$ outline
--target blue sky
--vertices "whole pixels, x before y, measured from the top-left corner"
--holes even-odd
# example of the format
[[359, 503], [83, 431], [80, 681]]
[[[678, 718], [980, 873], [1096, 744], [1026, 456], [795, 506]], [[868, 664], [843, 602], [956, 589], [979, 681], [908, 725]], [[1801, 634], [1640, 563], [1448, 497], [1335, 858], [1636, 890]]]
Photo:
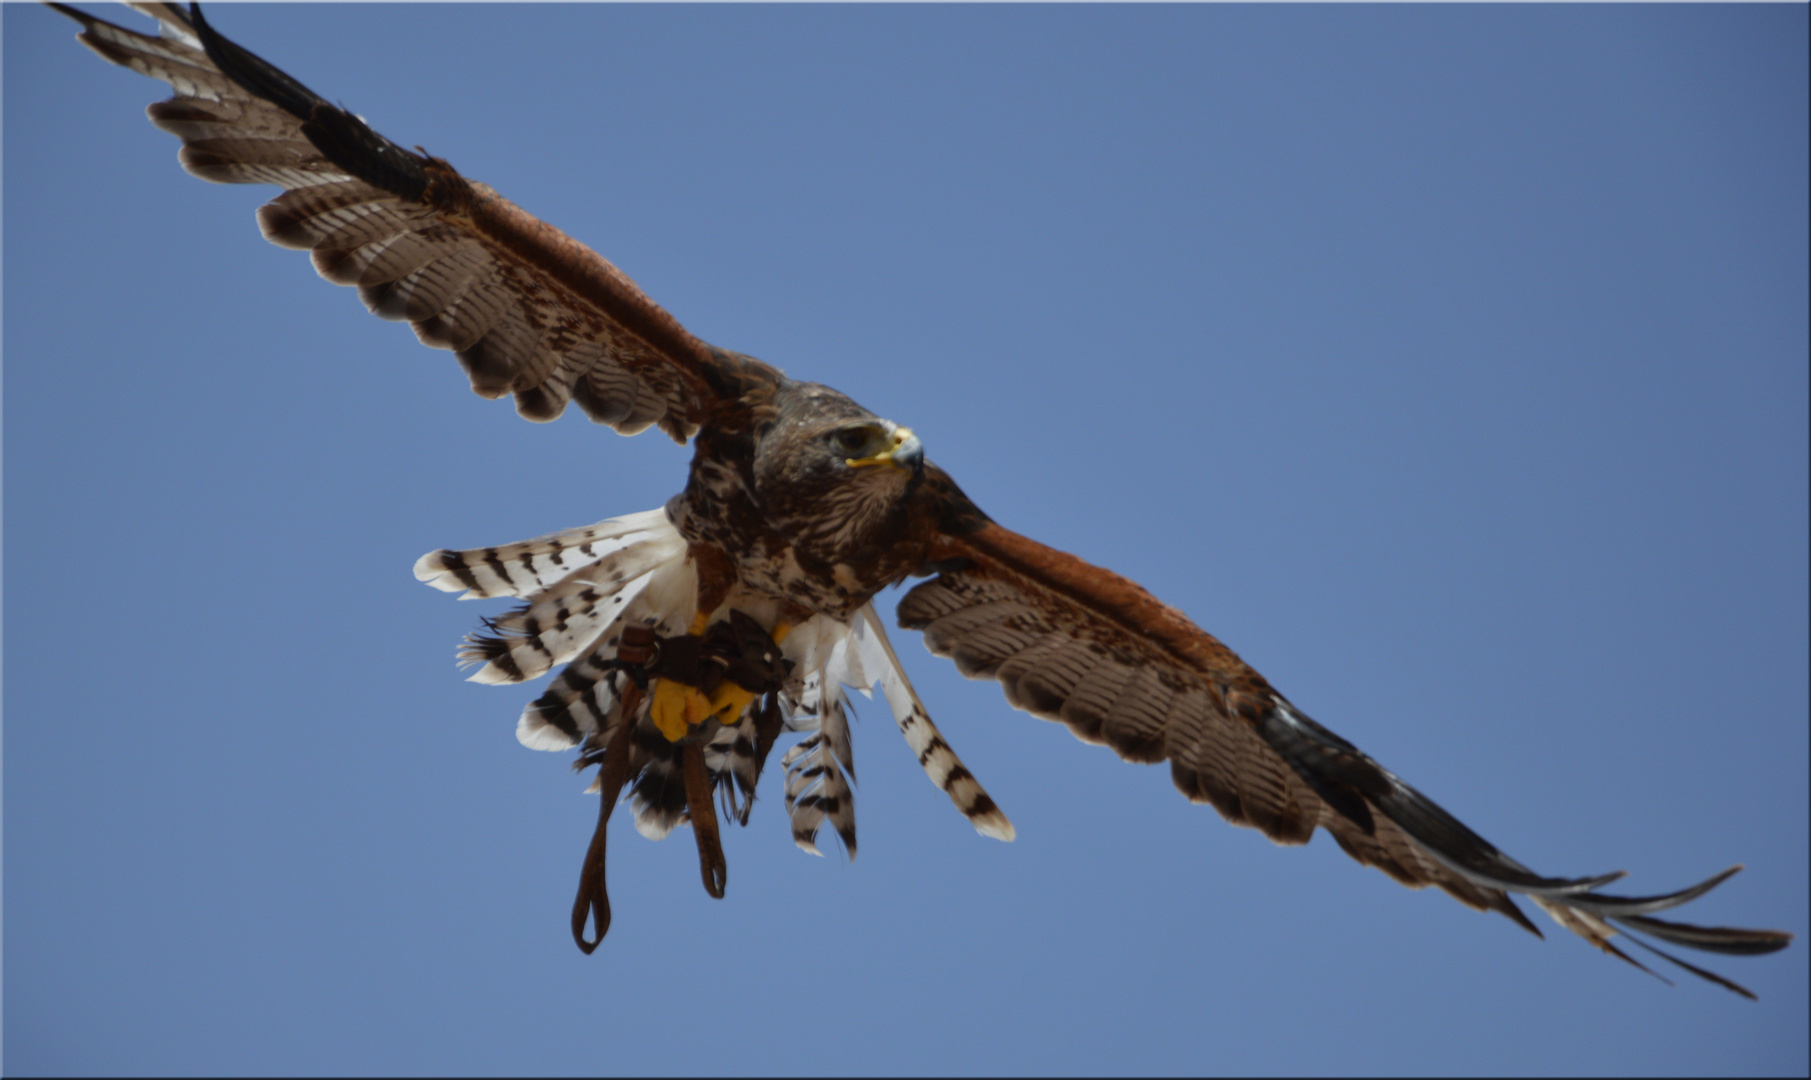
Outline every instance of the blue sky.
[[[219, 27], [406, 146], [418, 143], [606, 254], [698, 335], [831, 385], [904, 424], [1000, 523], [1133, 577], [1230, 644], [1292, 699], [1523, 861], [1555, 875], [1627, 869], [1633, 894], [1679, 887], [1739, 860], [1749, 870], [1682, 914], [1694, 921], [1807, 931], [1807, 9], [1803, 7], [490, 7], [222, 7]], [[702, 894], [689, 835], [651, 845], [618, 821], [610, 858], [615, 927], [592, 958], [572, 948], [565, 918], [596, 808], [562, 757], [519, 748], [513, 718], [536, 690], [461, 682], [452, 649], [488, 606], [455, 604], [408, 573], [425, 550], [506, 542], [661, 504], [683, 481], [686, 453], [656, 434], [626, 440], [577, 416], [537, 426], [470, 394], [457, 368], [257, 236], [251, 213], [272, 191], [199, 183], [141, 114], [162, 88], [90, 56], [47, 9], [5, 6], [5, 1068], [7, 1072], [944, 1072], [1805, 1073], [1808, 949], [1711, 964], [1757, 991], [1759, 1004], [1694, 981], [1669, 989], [1552, 928], [1547, 940], [1352, 864], [1326, 839], [1284, 850], [1178, 797], [1163, 770], [1130, 765], [1021, 713], [895, 634], [932, 715], [1019, 829], [1011, 846], [978, 837], [925, 780], [881, 707], [857, 721], [859, 860], [812, 859], [791, 846], [773, 773], [747, 829], [727, 832], [728, 898]]]

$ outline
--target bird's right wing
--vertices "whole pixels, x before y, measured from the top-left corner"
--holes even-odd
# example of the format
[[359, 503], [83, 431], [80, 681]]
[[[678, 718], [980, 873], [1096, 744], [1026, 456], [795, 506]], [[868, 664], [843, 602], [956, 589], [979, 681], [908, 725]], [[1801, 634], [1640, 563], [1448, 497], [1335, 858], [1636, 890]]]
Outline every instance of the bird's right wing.
[[278, 245], [311, 251], [317, 272], [336, 284], [356, 286], [367, 307], [382, 318], [409, 321], [423, 344], [454, 351], [478, 395], [494, 398], [513, 393], [519, 413], [534, 421], [552, 420], [573, 400], [594, 420], [633, 435], [654, 424], [683, 443], [721, 403], [740, 398], [751, 381], [771, 382], [779, 373], [758, 361], [714, 348], [694, 337], [606, 259], [437, 159], [403, 149], [266, 62], [214, 32], [194, 5], [187, 13], [171, 4], [132, 4], [161, 23], [161, 36], [136, 33], [59, 3], [51, 5], [84, 26], [77, 39], [106, 60], [171, 84], [175, 96], [147, 108], [151, 122], [183, 140], [179, 159], [188, 172], [215, 183], [274, 183], [285, 190], [257, 213], [264, 236]]

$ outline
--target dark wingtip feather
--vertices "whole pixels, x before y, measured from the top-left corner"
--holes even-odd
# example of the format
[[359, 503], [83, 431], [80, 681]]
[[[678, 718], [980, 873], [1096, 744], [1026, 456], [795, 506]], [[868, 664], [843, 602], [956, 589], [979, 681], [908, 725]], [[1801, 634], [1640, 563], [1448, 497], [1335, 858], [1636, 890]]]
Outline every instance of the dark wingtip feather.
[[199, 4], [190, 4], [190, 23], [203, 45], [206, 54], [218, 69], [240, 87], [301, 120], [308, 121], [316, 105], [326, 103], [304, 85], [259, 57], [214, 31], [203, 15]]
[[1494, 893], [1491, 905], [1492, 909], [1508, 917], [1518, 925], [1538, 938], [1544, 939], [1544, 935], [1537, 925], [1530, 920], [1508, 893], [1498, 891]]
[[45, 6], [85, 25], [97, 21], [94, 16], [66, 4], [46, 0]]
[[[1618, 958], [1669, 986], [1675, 986], [1676, 983], [1631, 957], [1611, 942], [1604, 940], [1593, 942], [1603, 951]], [[1629, 938], [1637, 944], [1643, 944], [1633, 939]], [[1644, 945], [1652, 951], [1658, 951]]]
[[1707, 893], [1742, 869], [1742, 865], [1738, 864], [1693, 886], [1671, 893], [1635, 898], [1615, 897], [1592, 893], [1571, 897], [1568, 901], [1570, 906], [1608, 917], [1636, 916], [1680, 906]]
[[1655, 947], [1631, 935], [1627, 935], [1627, 939], [1638, 946], [1707, 981], [1721, 986], [1750, 1000], [1758, 1001], [1758, 996], [1740, 984], [1718, 974], [1690, 963]]
[[426, 160], [422, 155], [412, 154], [380, 135], [349, 111], [332, 105], [288, 74], [216, 32], [202, 15], [199, 4], [190, 4], [191, 24], [212, 63], [239, 87], [303, 121], [303, 133], [328, 159], [366, 183], [411, 200], [420, 200], [427, 189]]
[[1781, 931], [1702, 926], [1668, 921], [1637, 915], [1614, 917], [1614, 921], [1628, 928], [1642, 931], [1673, 944], [1696, 949], [1733, 955], [1763, 955], [1779, 951], [1787, 947], [1795, 935]]

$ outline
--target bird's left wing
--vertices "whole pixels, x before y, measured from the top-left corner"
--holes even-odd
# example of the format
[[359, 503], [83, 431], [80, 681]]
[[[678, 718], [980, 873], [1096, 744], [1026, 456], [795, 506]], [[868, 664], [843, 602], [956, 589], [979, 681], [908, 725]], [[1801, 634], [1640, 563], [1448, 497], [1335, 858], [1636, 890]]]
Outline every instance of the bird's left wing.
[[217, 183], [272, 183], [286, 190], [257, 214], [264, 237], [281, 246], [310, 250], [318, 273], [333, 283], [356, 286], [365, 305], [381, 318], [409, 321], [423, 344], [454, 351], [478, 395], [493, 398], [513, 393], [518, 411], [532, 421], [552, 420], [573, 400], [594, 420], [631, 435], [655, 424], [683, 443], [721, 402], [739, 398], [750, 380], [771, 381], [778, 373], [763, 363], [704, 344], [644, 294], [627, 276], [595, 252], [433, 157], [404, 149], [211, 28], [195, 5], [133, 4], [162, 24], [159, 37], [137, 33], [61, 4], [50, 5], [84, 25], [77, 39], [108, 61], [171, 84], [175, 96], [147, 108], [153, 123], [183, 140], [179, 161], [190, 173]]
[[[1615, 897], [1597, 891], [1621, 873], [1565, 880], [1538, 875], [1505, 854], [1351, 744], [1302, 713], [1227, 647], [1135, 583], [973, 515], [946, 529], [931, 553], [938, 576], [911, 589], [897, 607], [901, 627], [921, 630], [931, 652], [953, 659], [965, 676], [998, 680], [1012, 706], [1064, 724], [1083, 741], [1109, 746], [1128, 761], [1169, 763], [1174, 784], [1193, 801], [1210, 803], [1232, 824], [1255, 827], [1279, 844], [1303, 844], [1321, 827], [1351, 856], [1411, 887], [1437, 886], [1467, 905], [1499, 912], [1539, 934], [1509, 895], [1521, 892], [1566, 928], [1633, 964], [1609, 939], [1632, 928], [1676, 945], [1717, 952], [1757, 954], [1784, 948], [1791, 936], [1780, 932], [1697, 927], [1654, 919], [1651, 914], [1702, 896], [1737, 868], [1676, 893], [1640, 898]], [[1751, 997], [1738, 985], [1665, 953], [1658, 954], [1688, 970]]]

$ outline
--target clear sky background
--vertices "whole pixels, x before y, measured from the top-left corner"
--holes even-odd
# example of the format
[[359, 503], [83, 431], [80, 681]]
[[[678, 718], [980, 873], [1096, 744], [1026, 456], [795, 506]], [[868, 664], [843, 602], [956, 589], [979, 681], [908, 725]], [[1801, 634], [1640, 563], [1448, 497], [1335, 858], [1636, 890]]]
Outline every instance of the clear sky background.
[[[1294, 701], [1540, 872], [1630, 871], [1630, 894], [1677, 888], [1740, 860], [1749, 869], [1682, 917], [1807, 932], [1807, 7], [1762, 7], [221, 7], [218, 26], [404, 145], [420, 144], [603, 252], [700, 336], [829, 384], [904, 424], [1000, 523], [1133, 577], [1230, 644]], [[609, 870], [616, 925], [589, 959], [569, 941], [566, 916], [596, 809], [564, 757], [518, 747], [514, 717], [539, 690], [462, 683], [452, 650], [492, 605], [455, 603], [408, 572], [423, 551], [506, 542], [659, 505], [682, 484], [687, 453], [655, 433], [625, 440], [577, 415], [539, 426], [470, 394], [457, 367], [257, 235], [252, 212], [272, 191], [197, 182], [141, 114], [163, 87], [92, 57], [48, 9], [5, 6], [5, 1071], [10, 1072], [960, 1072], [1805, 1073], [1808, 950], [1708, 962], [1759, 992], [1758, 1004], [1690, 979], [1671, 989], [1550, 926], [1548, 940], [1352, 864], [1328, 839], [1284, 850], [1177, 796], [1164, 769], [1129, 765], [1034, 718], [895, 635], [932, 715], [1019, 828], [1011, 846], [978, 837], [925, 780], [882, 707], [857, 721], [859, 860], [813, 859], [792, 848], [773, 768], [748, 829], [727, 831], [728, 898], [703, 895], [689, 833], [652, 845], [617, 819]]]

